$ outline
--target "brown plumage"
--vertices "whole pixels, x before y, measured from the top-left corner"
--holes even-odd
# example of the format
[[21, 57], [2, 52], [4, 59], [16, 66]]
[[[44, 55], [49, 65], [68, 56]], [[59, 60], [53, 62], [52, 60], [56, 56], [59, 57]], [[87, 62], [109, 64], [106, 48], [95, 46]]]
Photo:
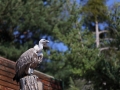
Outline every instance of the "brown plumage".
[[34, 48], [32, 48], [23, 53], [20, 57], [16, 62], [16, 69], [15, 67], [16, 74], [13, 80], [17, 80], [15, 81], [19, 82], [19, 79], [23, 77], [28, 74], [28, 69], [30, 68], [35, 69], [33, 68], [37, 67], [38, 64], [42, 61], [42, 57], [38, 57], [37, 53], [33, 52], [35, 51]]
[[43, 45], [44, 47], [45, 43], [50, 42], [44, 39], [42, 39], [39, 41], [39, 45], [40, 46], [36, 45], [32, 48], [31, 48], [23, 53], [16, 62], [15, 71], [16, 73], [13, 79], [14, 81], [15, 79], [18, 83], [20, 79], [21, 78], [27, 75], [32, 74], [30, 70], [31, 70], [35, 69], [38, 65], [38, 63], [39, 65], [41, 61], [42, 63], [43, 55], [41, 52], [43, 48]]

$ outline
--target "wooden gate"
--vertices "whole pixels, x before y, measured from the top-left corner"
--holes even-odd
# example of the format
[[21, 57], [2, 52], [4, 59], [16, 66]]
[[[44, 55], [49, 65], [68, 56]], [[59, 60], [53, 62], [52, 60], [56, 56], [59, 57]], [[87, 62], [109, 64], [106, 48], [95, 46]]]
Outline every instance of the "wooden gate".
[[[17, 83], [11, 79], [14, 77], [15, 72], [14, 68], [15, 66], [15, 62], [12, 61], [4, 58], [2, 57], [0, 57], [0, 90], [17, 90], [21, 89], [19, 87], [19, 83]], [[38, 85], [40, 89], [41, 90], [62, 90], [62, 82], [58, 80], [57, 80], [53, 77], [38, 71], [34, 71], [34, 74], [38, 76]]]

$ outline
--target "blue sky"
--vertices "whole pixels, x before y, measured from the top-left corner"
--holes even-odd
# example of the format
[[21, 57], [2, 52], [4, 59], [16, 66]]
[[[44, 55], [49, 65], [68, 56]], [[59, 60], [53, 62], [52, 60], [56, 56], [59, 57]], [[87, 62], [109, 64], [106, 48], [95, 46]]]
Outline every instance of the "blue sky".
[[107, 5], [109, 6], [114, 4], [115, 3], [120, 2], [120, 0], [108, 0]]

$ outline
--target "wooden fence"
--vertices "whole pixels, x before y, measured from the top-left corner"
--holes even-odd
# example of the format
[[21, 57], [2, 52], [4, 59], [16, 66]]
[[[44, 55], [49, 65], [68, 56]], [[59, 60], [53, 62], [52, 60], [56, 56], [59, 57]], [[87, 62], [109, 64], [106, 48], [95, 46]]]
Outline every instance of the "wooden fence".
[[[0, 57], [0, 90], [17, 90], [21, 89], [19, 87], [19, 83], [15, 83], [17, 82], [12, 80], [12, 79], [14, 76], [15, 72], [14, 68], [15, 66], [15, 62], [12, 61], [4, 58], [2, 57]], [[38, 76], [38, 84], [39, 88], [42, 88], [39, 90], [63, 90], [62, 87], [62, 82], [58, 80], [57, 80], [53, 77], [38, 71], [34, 71], [34, 74]]]

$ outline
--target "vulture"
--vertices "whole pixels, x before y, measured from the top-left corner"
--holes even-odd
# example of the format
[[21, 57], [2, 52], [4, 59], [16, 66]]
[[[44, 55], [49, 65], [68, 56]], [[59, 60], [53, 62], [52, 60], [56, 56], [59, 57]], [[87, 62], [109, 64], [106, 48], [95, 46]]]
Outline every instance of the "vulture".
[[24, 77], [24, 76], [33, 74], [33, 69], [35, 69], [38, 65], [38, 63], [39, 65], [41, 61], [42, 63], [43, 56], [43, 52], [42, 54], [43, 47], [46, 47], [48, 42], [49, 42], [49, 41], [45, 39], [42, 39], [39, 41], [39, 45], [35, 45], [34, 47], [29, 49], [22, 54], [16, 62], [15, 71], [16, 73], [13, 79], [13, 80], [17, 80], [15, 81], [19, 82], [20, 78]]

